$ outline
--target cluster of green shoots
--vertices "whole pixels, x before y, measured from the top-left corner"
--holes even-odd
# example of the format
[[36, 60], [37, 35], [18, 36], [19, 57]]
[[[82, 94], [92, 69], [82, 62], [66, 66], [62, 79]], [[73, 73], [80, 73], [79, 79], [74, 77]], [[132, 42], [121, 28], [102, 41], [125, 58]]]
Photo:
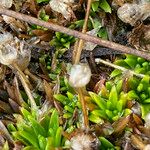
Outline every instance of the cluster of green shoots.
[[89, 92], [90, 97], [91, 95], [91, 100], [96, 104], [96, 108], [90, 113], [89, 120], [95, 123], [103, 123], [105, 119], [106, 120], [109, 120], [107, 121], [113, 122], [119, 119], [120, 117], [125, 116], [131, 113], [131, 112], [127, 107], [126, 109], [126, 104], [128, 99], [127, 98], [127, 94], [122, 91], [122, 80], [121, 80], [115, 85], [110, 85], [106, 84], [106, 87], [103, 87], [103, 88], [99, 94], [97, 94], [93, 92]]
[[[126, 53], [125, 58], [117, 59], [114, 63], [117, 65], [133, 71], [141, 76], [142, 77], [130, 75], [128, 76], [127, 74], [127, 79], [126, 83], [127, 87], [127, 91], [128, 99], [131, 100], [135, 100], [139, 102], [141, 106], [142, 110], [142, 116], [144, 117], [150, 110], [149, 108], [150, 104], [150, 67], [150, 62], [140, 57], [135, 56], [127, 54]], [[116, 69], [111, 73], [110, 77], [114, 80], [122, 80], [123, 72], [117, 69]]]
[[59, 124], [59, 116], [58, 112], [54, 109], [49, 110], [49, 112], [44, 113], [46, 114], [41, 115], [40, 112], [35, 112], [33, 111], [31, 112], [23, 108], [21, 110], [22, 115], [18, 114], [15, 115], [16, 121], [17, 121], [16, 125], [10, 124], [9, 124], [8, 128], [12, 135], [16, 141], [18, 140], [22, 142], [25, 146], [24, 145], [24, 150], [32, 149], [33, 150], [47, 150], [61, 147], [62, 145], [62, 128]]

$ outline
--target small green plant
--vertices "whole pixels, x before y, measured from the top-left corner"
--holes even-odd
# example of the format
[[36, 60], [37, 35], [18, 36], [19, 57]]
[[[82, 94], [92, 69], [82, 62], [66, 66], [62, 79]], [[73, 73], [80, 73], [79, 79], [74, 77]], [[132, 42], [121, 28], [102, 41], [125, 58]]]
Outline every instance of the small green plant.
[[102, 9], [106, 12], [111, 13], [111, 8], [107, 1], [105, 0], [94, 0], [96, 1], [92, 2], [92, 10], [95, 12], [99, 12], [100, 10], [101, 9]]
[[[139, 102], [142, 110], [142, 117], [143, 117], [150, 111], [149, 106], [150, 108], [150, 76], [149, 78], [150, 72], [150, 62], [146, 60], [143, 58], [128, 54], [127, 55], [126, 53], [125, 58], [119, 59], [114, 62], [117, 65], [124, 67], [124, 68], [132, 70], [136, 73], [145, 75], [142, 79], [134, 76], [132, 75], [130, 75], [124, 78], [127, 78], [127, 81], [126, 81], [128, 93], [127, 93], [129, 101], [130, 100], [135, 100]], [[110, 77], [115, 81], [123, 80], [120, 78], [122, 78], [121, 74], [123, 74], [123, 72], [117, 69], [116, 69], [111, 73]]]
[[67, 92], [66, 95], [67, 96], [65, 96], [61, 94], [56, 94], [55, 93], [54, 98], [62, 104], [64, 109], [63, 110], [63, 117], [67, 119], [72, 118], [73, 116], [74, 111], [76, 110], [78, 111], [78, 115], [82, 114], [81, 113], [81, 108], [80, 104], [78, 100], [78, 96], [74, 94], [70, 93], [72, 92]]
[[129, 79], [128, 81], [129, 85], [129, 89], [130, 89], [128, 93], [128, 97], [131, 99], [139, 100], [137, 101], [144, 104], [150, 103], [150, 77], [148, 76], [146, 76], [142, 79], [138, 79], [134, 77], [130, 78]]
[[61, 131], [62, 133], [62, 128], [63, 127], [59, 126], [59, 117], [58, 112], [54, 109], [53, 111], [52, 109], [51, 115], [48, 113], [44, 114], [40, 119], [37, 114], [41, 112], [33, 112], [35, 111], [30, 112], [23, 108], [21, 109], [22, 115], [17, 114], [15, 117], [17, 121], [16, 126], [10, 123], [8, 127], [12, 134], [15, 140], [19, 140], [21, 142], [25, 145], [24, 150], [28, 149], [37, 150], [47, 150], [57, 148], [61, 146], [62, 146], [62, 138]]
[[[119, 59], [114, 62], [114, 64], [124, 67], [127, 69], [129, 69], [135, 71], [137, 73], [141, 74], [150, 75], [150, 62], [146, 60], [143, 58], [128, 54], [127, 55], [126, 53], [125, 58]], [[112, 78], [122, 74], [122, 71], [116, 69], [111, 73], [110, 77], [112, 77]]]
[[92, 93], [94, 92], [89, 92], [89, 94], [91, 97], [93, 101], [98, 106], [92, 111], [91, 112], [89, 118], [89, 120], [95, 123], [99, 123], [104, 121], [102, 120], [108, 120], [112, 122], [117, 120], [122, 116], [126, 115], [130, 113], [130, 110], [126, 108], [126, 103], [128, 99], [127, 98], [127, 94], [123, 92], [121, 92], [122, 82], [123, 81], [119, 82], [118, 81], [117, 85], [112, 86], [112, 89], [111, 87], [110, 91], [107, 89], [104, 90], [108, 92], [104, 92], [107, 94], [103, 94], [102, 91], [100, 94]]
[[67, 35], [60, 32], [55, 32], [55, 38], [54, 39], [50, 41], [50, 45], [55, 46], [57, 47], [55, 48], [68, 48], [69, 50], [71, 43], [72, 45], [75, 41], [75, 38], [72, 36]]

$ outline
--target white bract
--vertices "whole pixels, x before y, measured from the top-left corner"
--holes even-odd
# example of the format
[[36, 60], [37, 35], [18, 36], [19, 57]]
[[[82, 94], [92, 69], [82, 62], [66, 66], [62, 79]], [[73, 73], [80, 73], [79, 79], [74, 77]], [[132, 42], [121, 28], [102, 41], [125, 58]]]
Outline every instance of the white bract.
[[9, 33], [3, 33], [5, 34], [0, 34], [0, 63], [1, 63], [8, 66], [12, 68], [13, 64], [15, 64], [22, 70], [26, 69], [28, 65], [30, 60], [31, 52], [29, 49], [25, 48], [24, 42], [19, 40], [16, 36], [15, 38]]
[[89, 67], [86, 63], [82, 63], [74, 65], [71, 67], [69, 82], [72, 87], [82, 87], [86, 86], [89, 82], [91, 77], [91, 71]]

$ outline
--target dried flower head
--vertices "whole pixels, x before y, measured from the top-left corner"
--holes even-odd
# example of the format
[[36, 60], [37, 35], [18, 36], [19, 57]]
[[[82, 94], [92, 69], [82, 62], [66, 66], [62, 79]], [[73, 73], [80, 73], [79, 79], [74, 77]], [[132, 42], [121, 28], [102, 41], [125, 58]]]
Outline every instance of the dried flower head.
[[8, 66], [12, 68], [15, 63], [21, 70], [22, 70], [26, 69], [29, 63], [31, 54], [30, 50], [26, 47], [24, 42], [19, 40], [17, 37], [13, 37], [10, 33], [3, 33], [5, 34], [0, 34], [0, 63], [1, 63]]
[[80, 132], [78, 133], [72, 137], [70, 141], [71, 143], [71, 148], [74, 150], [98, 150], [100, 145], [100, 141], [98, 139], [93, 133]]
[[150, 150], [150, 144], [147, 144], [144, 148], [144, 150]]
[[2, 0], [0, 1], [1, 3], [1, 7], [10, 8], [12, 6], [13, 0]]
[[76, 87], [82, 87], [86, 86], [89, 82], [91, 77], [91, 71], [89, 67], [86, 63], [79, 63], [81, 64], [76, 64], [72, 66], [70, 73], [70, 75], [69, 82], [71, 86]]
[[73, 10], [72, 10], [71, 6], [74, 2], [74, 0], [51, 0], [50, 2], [50, 6], [52, 10], [62, 14], [64, 17], [65, 18], [68, 20], [70, 20], [71, 17], [74, 16]]

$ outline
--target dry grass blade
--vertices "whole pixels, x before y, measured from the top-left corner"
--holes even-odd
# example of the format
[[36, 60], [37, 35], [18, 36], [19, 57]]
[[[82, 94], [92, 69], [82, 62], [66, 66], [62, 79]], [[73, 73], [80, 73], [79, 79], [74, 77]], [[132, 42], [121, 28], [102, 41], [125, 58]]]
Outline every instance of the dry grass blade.
[[55, 103], [53, 101], [53, 93], [52, 88], [49, 83], [45, 80], [43, 82], [44, 88], [47, 98], [47, 100], [51, 102], [51, 104]]
[[4, 137], [5, 138], [6, 138], [9, 143], [13, 144], [13, 140], [7, 129], [3, 123], [2, 122], [1, 120], [0, 123], [0, 135], [1, 133]]

